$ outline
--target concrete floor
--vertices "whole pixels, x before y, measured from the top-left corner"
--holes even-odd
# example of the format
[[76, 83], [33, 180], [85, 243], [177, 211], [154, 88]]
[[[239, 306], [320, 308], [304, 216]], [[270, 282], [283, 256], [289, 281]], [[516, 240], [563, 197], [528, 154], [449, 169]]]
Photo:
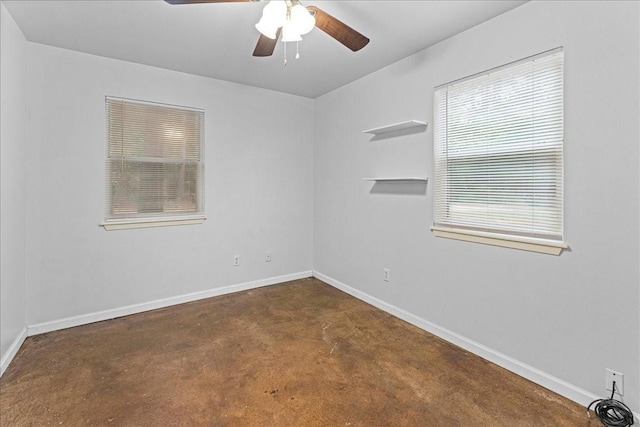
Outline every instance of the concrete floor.
[[378, 426], [601, 426], [599, 421], [587, 418], [584, 408], [480, 358], [314, 279], [305, 279], [31, 337], [27, 339], [0, 381], [0, 424], [4, 426]]

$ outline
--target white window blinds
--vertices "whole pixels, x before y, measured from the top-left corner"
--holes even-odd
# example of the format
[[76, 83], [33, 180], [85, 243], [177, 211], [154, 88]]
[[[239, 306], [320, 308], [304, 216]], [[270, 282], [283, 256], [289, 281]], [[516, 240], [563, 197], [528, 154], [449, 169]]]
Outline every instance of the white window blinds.
[[107, 97], [106, 102], [106, 129], [107, 135], [105, 221], [129, 219], [161, 219], [181, 217], [204, 217], [204, 163], [203, 152], [204, 112], [200, 110]]
[[559, 48], [491, 71], [436, 88], [434, 103], [434, 155], [435, 161], [434, 226], [457, 229], [562, 241], [563, 229], [563, 50]]

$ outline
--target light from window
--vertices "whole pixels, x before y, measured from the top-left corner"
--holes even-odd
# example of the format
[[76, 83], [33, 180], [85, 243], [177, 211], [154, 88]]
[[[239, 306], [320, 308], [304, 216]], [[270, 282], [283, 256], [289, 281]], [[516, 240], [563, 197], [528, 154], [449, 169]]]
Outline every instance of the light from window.
[[147, 221], [204, 217], [204, 161], [203, 154], [204, 112], [200, 110], [107, 97], [106, 102], [106, 130], [107, 134], [105, 222], [126, 220]]
[[434, 157], [435, 161], [434, 228], [471, 234], [475, 232], [495, 234], [502, 238], [528, 238], [562, 242], [563, 236], [563, 49], [555, 50], [436, 88], [434, 102]]

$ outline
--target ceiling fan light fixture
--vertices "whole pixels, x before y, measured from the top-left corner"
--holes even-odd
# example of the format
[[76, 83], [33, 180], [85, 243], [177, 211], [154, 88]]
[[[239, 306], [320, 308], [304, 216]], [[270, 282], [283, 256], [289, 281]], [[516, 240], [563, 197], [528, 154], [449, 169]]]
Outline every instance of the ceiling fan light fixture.
[[268, 20], [269, 24], [276, 28], [281, 27], [286, 23], [287, 17], [288, 8], [287, 3], [283, 0], [270, 0], [263, 10], [263, 14], [261, 20], [264, 19]]
[[298, 3], [291, 8], [290, 15], [290, 19], [287, 21], [292, 23], [295, 27], [298, 34], [303, 35], [308, 33], [314, 28], [315, 24], [315, 19], [307, 9], [302, 5]]
[[277, 36], [277, 30], [285, 24], [287, 15], [287, 3], [283, 0], [272, 0], [264, 7], [261, 19], [255, 26], [258, 31], [266, 37], [274, 40]]
[[254, 26], [258, 31], [266, 37], [272, 39], [276, 39], [278, 27], [271, 24], [268, 19], [264, 19], [264, 17]]
[[306, 7], [302, 6], [299, 2], [292, 0], [287, 1], [283, 0], [270, 0], [263, 10], [262, 16], [260, 20], [255, 26], [258, 31], [266, 37], [273, 39], [277, 37], [278, 28], [282, 27], [282, 42], [302, 41], [301, 35], [306, 34], [314, 28], [315, 24], [315, 18]]
[[282, 28], [282, 42], [295, 42], [303, 40], [301, 36], [297, 30], [295, 25], [290, 21], [292, 20], [288, 20]]

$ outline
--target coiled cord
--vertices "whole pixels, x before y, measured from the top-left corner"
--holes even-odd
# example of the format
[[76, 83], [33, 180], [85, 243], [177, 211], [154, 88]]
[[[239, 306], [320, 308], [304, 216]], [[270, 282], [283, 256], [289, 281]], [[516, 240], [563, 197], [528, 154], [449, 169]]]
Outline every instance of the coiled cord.
[[613, 399], [616, 389], [616, 384], [614, 380], [613, 384], [611, 397], [608, 399], [597, 399], [590, 403], [586, 410], [588, 414], [591, 407], [595, 404], [594, 411], [603, 424], [607, 427], [628, 427], [634, 425], [634, 419], [632, 411], [623, 403], [617, 400]]

